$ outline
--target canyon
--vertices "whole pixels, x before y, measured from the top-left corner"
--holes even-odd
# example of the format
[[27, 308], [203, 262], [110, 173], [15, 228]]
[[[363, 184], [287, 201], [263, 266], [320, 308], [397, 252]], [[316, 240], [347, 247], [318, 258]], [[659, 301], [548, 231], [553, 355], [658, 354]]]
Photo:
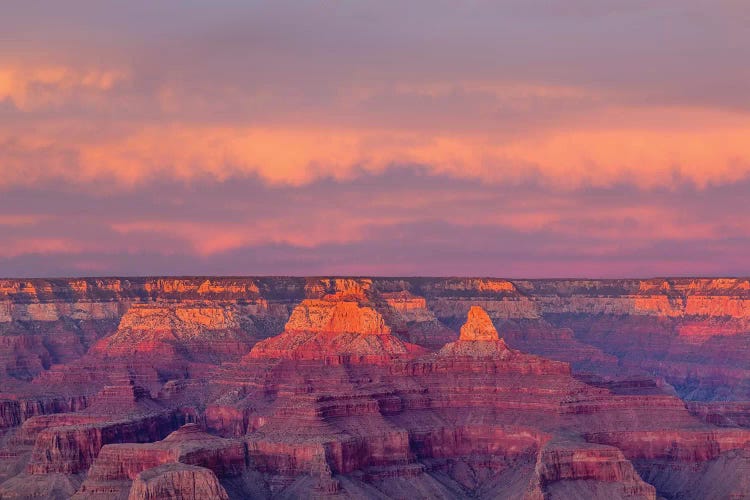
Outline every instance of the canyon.
[[493, 278], [164, 277], [0, 280], [0, 498], [134, 499], [139, 498], [378, 498], [657, 499], [750, 498], [750, 280], [737, 278], [677, 278], [602, 280], [509, 280]]

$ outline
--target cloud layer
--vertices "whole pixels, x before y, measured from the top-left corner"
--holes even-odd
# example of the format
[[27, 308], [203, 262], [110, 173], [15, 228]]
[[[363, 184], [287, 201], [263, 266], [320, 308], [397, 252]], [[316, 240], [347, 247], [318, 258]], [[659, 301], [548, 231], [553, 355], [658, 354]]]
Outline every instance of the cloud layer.
[[746, 2], [694, 0], [593, 2], [589, 0], [474, 2], [329, 2], [119, 2], [78, 0], [70, 2], [10, 2], [0, 22], [4, 50], [0, 52], [0, 275], [129, 274], [487, 274], [521, 276], [750, 274], [743, 255], [750, 223], [743, 204], [750, 191], [750, 60], [750, 8]]

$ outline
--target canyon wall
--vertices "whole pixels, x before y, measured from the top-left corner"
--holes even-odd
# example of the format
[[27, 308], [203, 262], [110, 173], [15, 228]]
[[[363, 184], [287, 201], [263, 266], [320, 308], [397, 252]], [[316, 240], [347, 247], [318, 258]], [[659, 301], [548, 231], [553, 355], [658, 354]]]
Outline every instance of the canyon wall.
[[[240, 358], [255, 342], [281, 333], [295, 306], [305, 300], [323, 302], [342, 298], [366, 300], [385, 322], [368, 328], [390, 328], [405, 340], [434, 350], [456, 338], [460, 324], [472, 305], [481, 306], [504, 333], [509, 346], [571, 363], [575, 370], [603, 376], [648, 374], [664, 377], [685, 397], [695, 400], [730, 400], [750, 397], [750, 279], [705, 278], [600, 280], [511, 280], [480, 278], [187, 278], [108, 278], [41, 280], [0, 280], [0, 380], [29, 380], [56, 364], [66, 364], [81, 357], [92, 346], [111, 352], [129, 345], [128, 335], [149, 330], [152, 336], [184, 337], [192, 332], [213, 332], [210, 344], [201, 344], [202, 335], [194, 335], [193, 344], [181, 343], [196, 356], [220, 358], [231, 353]], [[293, 317], [299, 328], [309, 327], [310, 316], [326, 309], [316, 306]], [[139, 339], [140, 349], [173, 348], [168, 344]], [[102, 342], [117, 330], [118, 335]]]
[[474, 278], [108, 278], [0, 281], [0, 498], [406, 498], [709, 498], [717, 488], [718, 497], [750, 498], [746, 471], [750, 469], [750, 281], [745, 279], [513, 280]]

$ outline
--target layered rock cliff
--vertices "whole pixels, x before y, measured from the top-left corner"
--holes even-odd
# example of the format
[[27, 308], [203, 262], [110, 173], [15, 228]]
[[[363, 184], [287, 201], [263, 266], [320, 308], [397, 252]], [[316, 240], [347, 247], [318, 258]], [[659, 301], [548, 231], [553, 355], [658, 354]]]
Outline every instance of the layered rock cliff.
[[251, 323], [242, 324], [234, 307], [230, 306], [218, 307], [212, 304], [192, 304], [188, 306], [139, 305], [131, 307], [123, 316], [115, 333], [97, 342], [91, 349], [91, 353], [111, 357], [150, 354], [161, 356], [178, 356], [180, 352], [188, 354], [192, 359], [202, 359], [213, 355], [222, 359], [242, 356], [256, 340]]
[[288, 498], [311, 497], [364, 498], [681, 498], [738, 497], [746, 495], [750, 442], [750, 282], [741, 279], [533, 280], [410, 278], [131, 278], [127, 279], [0, 280], [0, 498]]

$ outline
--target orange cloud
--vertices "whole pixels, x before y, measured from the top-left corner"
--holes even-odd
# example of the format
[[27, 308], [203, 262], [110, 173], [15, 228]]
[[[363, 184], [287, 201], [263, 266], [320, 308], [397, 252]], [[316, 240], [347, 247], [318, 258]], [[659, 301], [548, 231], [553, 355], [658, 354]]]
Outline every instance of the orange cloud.
[[[533, 175], [552, 185], [570, 189], [584, 185], [607, 186], [626, 181], [642, 187], [669, 186], [677, 174], [698, 184], [731, 182], [750, 174], [750, 115], [703, 108], [639, 107], [603, 104], [609, 96], [594, 94], [584, 88], [499, 82], [421, 83], [395, 82], [386, 93], [413, 99], [452, 99], [457, 90], [490, 108], [501, 104], [513, 107], [514, 115], [493, 119], [483, 115], [481, 127], [434, 128], [432, 116], [412, 117], [409, 108], [380, 115], [368, 124], [366, 115], [354, 122], [341, 124], [330, 118], [325, 108], [308, 111], [302, 124], [295, 121], [295, 108], [279, 104], [279, 117], [260, 119], [250, 125], [248, 120], [192, 120], [176, 118], [162, 122], [143, 117], [113, 114], [114, 88], [132, 77], [127, 69], [80, 69], [64, 66], [0, 67], [0, 104], [7, 98], [19, 109], [19, 120], [0, 125], [0, 185], [32, 184], [58, 177], [72, 182], [111, 181], [114, 187], [131, 186], [161, 178], [191, 181], [206, 176], [222, 180], [235, 175], [257, 175], [269, 182], [299, 185], [324, 177], [347, 178], [362, 170], [379, 173], [393, 164], [422, 164], [437, 173], [482, 179], [489, 182], [518, 181]], [[548, 99], [590, 104], [587, 114], [577, 109], [568, 122], [557, 117], [547, 123], [519, 122], [515, 129], [512, 117], [542, 112]], [[342, 86], [330, 112], [340, 115], [385, 92], [378, 86]], [[167, 117], [195, 98], [183, 89], [164, 86], [158, 90], [154, 102]], [[33, 114], [89, 95], [89, 116]], [[462, 125], [471, 121], [473, 110], [456, 106], [444, 111]], [[215, 95], [244, 102], [258, 96], [234, 91]]]
[[428, 166], [439, 173], [480, 178], [489, 181], [518, 181], [533, 171], [546, 181], [564, 187], [575, 187], [585, 184], [604, 186], [620, 182], [631, 182], [641, 187], [668, 186], [674, 181], [675, 173], [700, 185], [735, 181], [750, 173], [750, 126], [724, 123], [705, 113], [703, 130], [682, 130], [679, 114], [674, 129], [650, 129], [646, 123], [642, 128], [585, 128], [538, 133], [530, 132], [527, 137], [510, 140], [500, 137], [496, 140], [489, 134], [445, 135], [399, 130], [362, 130], [178, 126], [166, 129], [147, 128], [123, 140], [80, 147], [81, 170], [77, 174], [92, 178], [105, 174], [130, 185], [162, 174], [187, 180], [205, 175], [223, 178], [238, 174], [257, 174], [273, 183], [302, 184], [323, 176], [346, 178], [359, 169], [378, 172], [394, 164], [419, 164]]

